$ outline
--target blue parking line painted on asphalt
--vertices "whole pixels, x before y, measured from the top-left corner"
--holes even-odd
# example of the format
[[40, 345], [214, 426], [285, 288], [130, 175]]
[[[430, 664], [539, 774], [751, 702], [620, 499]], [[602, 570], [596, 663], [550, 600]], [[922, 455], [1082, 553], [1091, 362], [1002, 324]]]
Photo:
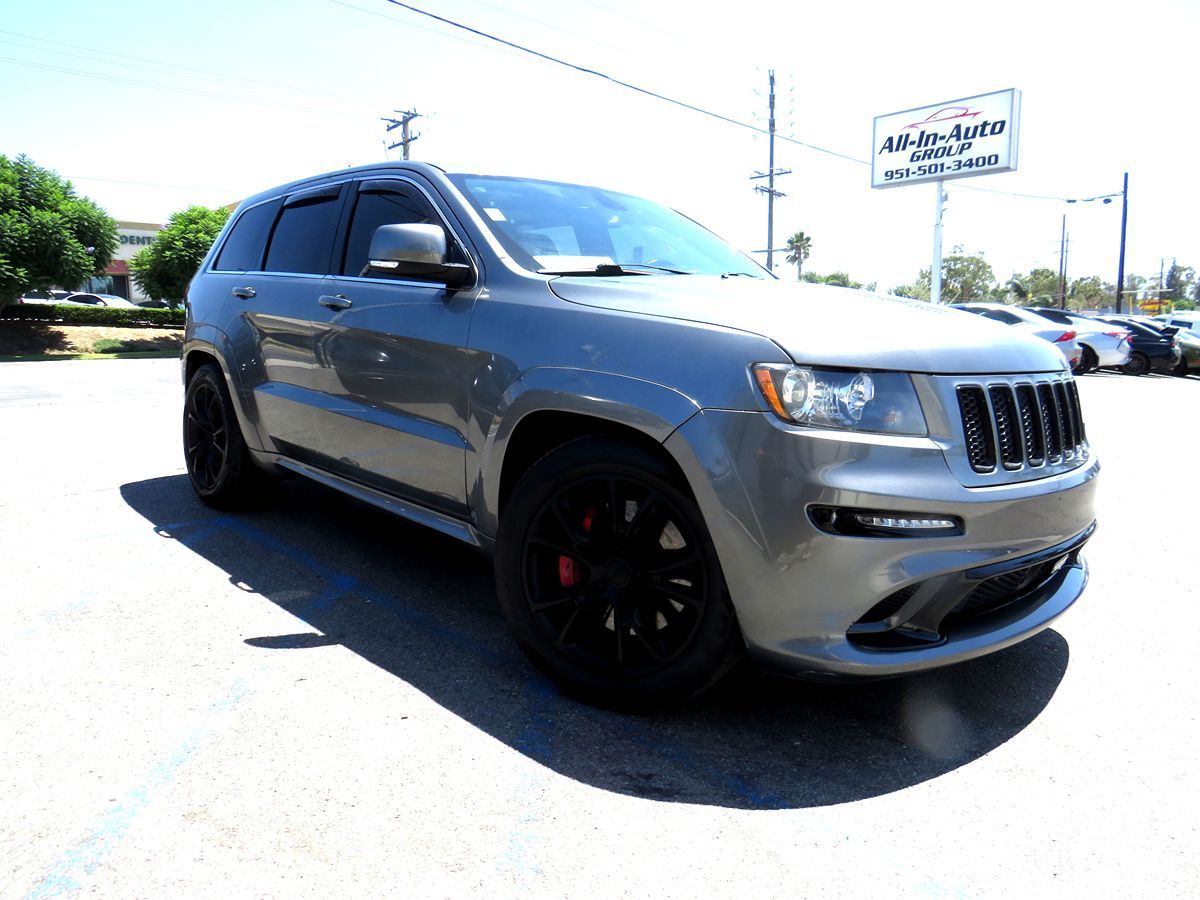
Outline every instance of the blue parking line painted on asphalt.
[[[406, 606], [392, 597], [363, 585], [359, 581], [313, 559], [311, 555], [239, 519], [223, 516], [219, 519], [223, 527], [314, 572], [395, 616], [403, 622], [491, 662], [498, 662], [503, 658], [489, 647], [443, 625], [432, 617]], [[653, 752], [676, 767], [687, 771], [751, 807], [765, 809], [781, 808], [785, 803], [776, 793], [761, 790], [751, 783], [716, 766], [702, 762], [678, 743], [664, 743], [633, 727], [623, 718], [617, 728], [634, 743]], [[553, 748], [554, 717], [546, 701], [551, 697], [560, 698], [556, 688], [539, 674], [532, 673], [525, 686], [525, 693], [534, 700], [529, 722], [515, 743], [517, 751], [550, 768]], [[605, 727], [612, 727], [612, 722], [599, 723], [598, 712], [588, 716]]]
[[[351, 594], [382, 609], [406, 624], [492, 664], [509, 661], [505, 655], [378, 590], [367, 587], [356, 578], [322, 562], [307, 552], [238, 518], [224, 515], [156, 526], [155, 531], [193, 550], [212, 538], [230, 533], [289, 561], [318, 578], [321, 585], [309, 600], [289, 612], [308, 622]], [[105, 813], [82, 841], [58, 859], [29, 897], [42, 898], [80, 889], [79, 881], [92, 873], [128, 832], [134, 820], [175, 777], [179, 770], [203, 747], [218, 727], [220, 713], [234, 706], [254, 688], [240, 680], [206, 710], [206, 720], [115, 807]], [[588, 719], [639, 746], [755, 808], [781, 808], [779, 798], [713, 765], [701, 762], [680, 744], [658, 740], [632, 721], [581, 708]], [[527, 722], [514, 743], [514, 749], [541, 766], [552, 769], [558, 723], [555, 714], [563, 701], [556, 687], [537, 672], [531, 672], [522, 690], [528, 701]], [[523, 869], [531, 868], [526, 853], [531, 835], [518, 828], [510, 835], [509, 862]]]
[[201, 715], [202, 722], [138, 784], [123, 795], [119, 802], [98, 819], [82, 840], [55, 860], [42, 880], [27, 896], [30, 900], [39, 900], [81, 890], [80, 880], [90, 876], [125, 837], [139, 813], [153, 802], [163, 789], [173, 781], [179, 771], [207, 742], [220, 725], [220, 719], [254, 689], [240, 677], [215, 701]]

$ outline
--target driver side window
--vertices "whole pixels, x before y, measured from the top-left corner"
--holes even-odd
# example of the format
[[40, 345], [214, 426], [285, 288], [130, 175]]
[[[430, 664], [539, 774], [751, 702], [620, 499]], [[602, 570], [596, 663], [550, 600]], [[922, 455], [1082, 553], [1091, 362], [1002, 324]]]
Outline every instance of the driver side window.
[[[397, 180], [384, 186], [373, 186], [361, 188], [356, 198], [341, 269], [342, 276], [371, 277], [367, 272], [368, 254], [372, 237], [379, 226], [394, 224], [430, 224], [442, 226], [441, 217], [417, 189]], [[454, 244], [453, 237], [447, 233], [448, 247]]]

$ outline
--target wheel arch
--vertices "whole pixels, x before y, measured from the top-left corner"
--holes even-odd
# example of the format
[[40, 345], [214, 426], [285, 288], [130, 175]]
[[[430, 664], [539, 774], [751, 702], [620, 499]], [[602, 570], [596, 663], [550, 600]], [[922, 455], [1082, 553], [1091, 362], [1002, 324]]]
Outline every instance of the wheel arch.
[[205, 329], [208, 334], [191, 336], [185, 343], [181, 352], [181, 373], [185, 390], [195, 372], [206, 363], [212, 363], [218, 366], [223, 375], [245, 443], [252, 450], [261, 451], [263, 448], [256, 425], [257, 415], [252, 395], [245, 390], [244, 386], [226, 364], [226, 354], [221, 351], [221, 346], [227, 343], [225, 335], [210, 326]]
[[502, 406], [486, 429], [477, 468], [470, 478], [470, 500], [479, 530], [486, 535], [495, 536], [502, 508], [522, 474], [543, 455], [572, 440], [594, 434], [622, 440], [655, 454], [669, 466], [681, 488], [693, 494], [685, 472], [663, 444], [676, 428], [700, 410], [692, 400], [673, 389], [627, 376], [576, 370], [546, 368], [529, 370], [505, 392]]

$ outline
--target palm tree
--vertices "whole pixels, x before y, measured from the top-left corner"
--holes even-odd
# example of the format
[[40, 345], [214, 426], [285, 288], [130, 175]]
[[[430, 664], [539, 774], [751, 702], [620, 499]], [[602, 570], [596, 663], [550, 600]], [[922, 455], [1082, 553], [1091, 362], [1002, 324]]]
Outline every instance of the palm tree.
[[811, 255], [811, 238], [802, 231], [799, 231], [787, 239], [786, 246], [787, 251], [786, 262], [797, 265], [797, 279], [801, 279], [802, 266], [804, 261]]

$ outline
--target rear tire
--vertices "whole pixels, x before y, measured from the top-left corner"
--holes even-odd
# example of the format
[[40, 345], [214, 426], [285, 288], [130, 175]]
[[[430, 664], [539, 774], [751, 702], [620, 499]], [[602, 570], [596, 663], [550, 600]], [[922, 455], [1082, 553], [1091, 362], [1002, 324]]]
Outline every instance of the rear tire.
[[602, 705], [627, 709], [657, 708], [677, 704], [710, 687], [734, 665], [745, 647], [706, 525], [694, 500], [677, 485], [671, 468], [650, 452], [610, 438], [590, 437], [566, 444], [540, 459], [516, 485], [500, 520], [495, 553], [497, 588], [501, 609], [518, 643], [535, 664], [567, 692]]
[[188, 384], [185, 399], [183, 422], [183, 441], [186, 466], [193, 489], [203, 502], [215, 508], [230, 509], [244, 506], [257, 495], [265, 477], [250, 458], [221, 369], [214, 363], [207, 363], [197, 369]]
[[1081, 345], [1081, 358], [1079, 363], [1075, 369], [1074, 374], [1080, 375], [1089, 373], [1095, 371], [1098, 367], [1098, 356], [1088, 345]]
[[1147, 356], [1140, 352], [1135, 351], [1131, 356], [1129, 362], [1122, 366], [1121, 370], [1124, 374], [1137, 376], [1141, 376], [1146, 374], [1150, 371], [1151, 365]]

